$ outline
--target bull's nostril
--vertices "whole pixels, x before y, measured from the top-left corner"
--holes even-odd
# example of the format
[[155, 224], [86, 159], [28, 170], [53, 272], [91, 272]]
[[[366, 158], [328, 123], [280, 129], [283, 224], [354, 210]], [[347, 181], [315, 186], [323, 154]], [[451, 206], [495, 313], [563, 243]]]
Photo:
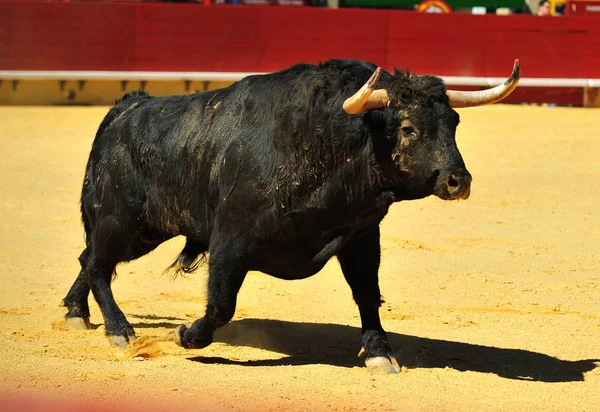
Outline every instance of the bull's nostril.
[[445, 182], [445, 187], [442, 189], [447, 199], [465, 199], [469, 197], [470, 191], [471, 176], [466, 172], [459, 170], [454, 173], [448, 173], [444, 175], [442, 182]]
[[448, 181], [448, 186], [454, 188], [455, 188], [459, 186], [459, 182], [457, 182], [452, 176]]

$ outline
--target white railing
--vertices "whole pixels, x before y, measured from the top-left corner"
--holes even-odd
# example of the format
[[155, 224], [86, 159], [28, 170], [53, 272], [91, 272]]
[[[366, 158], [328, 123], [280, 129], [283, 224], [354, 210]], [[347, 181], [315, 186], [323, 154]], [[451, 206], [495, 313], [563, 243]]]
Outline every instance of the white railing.
[[[0, 79], [9, 80], [107, 80], [133, 81], [137, 80], [148, 81], [237, 81], [247, 76], [262, 73], [240, 72], [181, 72], [109, 71], [40, 71], [0, 70]], [[600, 79], [568, 78], [525, 78], [520, 79], [520, 86], [533, 87], [581, 87], [600, 88]], [[503, 82], [506, 78], [494, 77], [439, 76], [449, 85], [476, 86], [495, 86]]]

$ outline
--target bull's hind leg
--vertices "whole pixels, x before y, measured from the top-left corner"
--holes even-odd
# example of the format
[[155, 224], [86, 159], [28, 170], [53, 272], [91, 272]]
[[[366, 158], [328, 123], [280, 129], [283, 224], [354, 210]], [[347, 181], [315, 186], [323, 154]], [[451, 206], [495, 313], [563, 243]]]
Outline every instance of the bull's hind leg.
[[111, 288], [111, 282], [117, 263], [135, 259], [146, 254], [155, 248], [170, 236], [159, 233], [150, 232], [132, 224], [136, 219], [130, 219], [126, 221], [118, 219], [113, 216], [104, 217], [97, 222], [89, 242], [90, 255], [83, 268], [87, 274], [90, 289], [99, 306], [104, 319], [105, 332], [111, 344], [118, 347], [126, 347], [130, 341], [135, 338], [135, 331], [115, 301]]
[[[90, 329], [91, 327], [88, 300], [90, 289], [89, 280], [85, 268], [87, 267], [90, 253], [87, 247], [79, 258], [80, 263], [82, 268], [66, 296], [62, 301], [60, 306], [66, 307], [68, 311], [64, 318], [71, 329]], [[147, 229], [139, 234], [130, 245], [127, 251], [127, 255], [121, 258], [121, 261], [126, 261], [133, 260], [146, 254], [172, 236]]]
[[[67, 307], [68, 311], [64, 318], [71, 329], [89, 329], [91, 326], [89, 319], [90, 316], [88, 302], [88, 298], [90, 290], [86, 273], [82, 268], [66, 296], [62, 301], [61, 306]], [[79, 258], [83, 268], [88, 255], [88, 249], [85, 249]]]
[[400, 368], [388, 344], [386, 334], [381, 325], [379, 314], [379, 308], [381, 304], [381, 299], [378, 281], [378, 272], [380, 261], [380, 233], [377, 226], [369, 233], [357, 239], [352, 239], [337, 256], [345, 277], [352, 290], [353, 297], [358, 306], [362, 324], [362, 347], [359, 353], [359, 357], [365, 357], [365, 364], [370, 371], [378, 373], [398, 373]]
[[89, 318], [90, 316], [88, 302], [88, 298], [90, 290], [85, 273], [82, 269], [67, 295], [61, 303], [61, 306], [66, 307], [68, 310], [65, 319], [69, 327], [73, 329], [90, 329], [91, 326]]
[[110, 285], [111, 280], [116, 264], [113, 260], [108, 260], [102, 257], [92, 255], [85, 269], [89, 277], [89, 283], [92, 293], [100, 308], [104, 319], [105, 331], [111, 345], [124, 348], [128, 345], [129, 341], [135, 339], [135, 333], [133, 328], [115, 301]]
[[197, 320], [189, 326], [182, 325], [175, 330], [175, 343], [187, 349], [205, 347], [211, 344], [213, 340], [213, 334], [216, 329], [228, 323], [234, 316], [238, 292], [242, 284], [247, 272], [244, 260], [231, 249], [225, 252], [210, 251], [209, 264], [208, 299], [205, 316]]

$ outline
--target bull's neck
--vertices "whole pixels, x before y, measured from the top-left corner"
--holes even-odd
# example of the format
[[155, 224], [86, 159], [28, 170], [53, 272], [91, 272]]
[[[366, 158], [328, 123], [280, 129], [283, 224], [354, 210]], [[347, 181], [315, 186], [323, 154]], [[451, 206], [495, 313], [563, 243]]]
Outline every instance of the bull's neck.
[[345, 152], [345, 156], [337, 159], [337, 173], [341, 182], [349, 204], [363, 207], [367, 204], [376, 204], [387, 209], [395, 200], [393, 193], [393, 183], [386, 169], [390, 167], [389, 162], [385, 160], [376, 148], [371, 136], [363, 136], [360, 141], [349, 142], [354, 149]]

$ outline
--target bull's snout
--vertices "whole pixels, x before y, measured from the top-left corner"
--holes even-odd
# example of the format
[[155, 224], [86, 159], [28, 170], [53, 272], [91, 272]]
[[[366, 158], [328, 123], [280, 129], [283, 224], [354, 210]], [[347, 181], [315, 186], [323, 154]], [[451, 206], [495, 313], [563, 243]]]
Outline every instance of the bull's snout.
[[439, 189], [443, 193], [435, 193], [440, 197], [447, 200], [466, 199], [469, 197], [472, 177], [468, 171], [464, 170], [448, 172], [445, 176], [440, 176], [441, 180]]

